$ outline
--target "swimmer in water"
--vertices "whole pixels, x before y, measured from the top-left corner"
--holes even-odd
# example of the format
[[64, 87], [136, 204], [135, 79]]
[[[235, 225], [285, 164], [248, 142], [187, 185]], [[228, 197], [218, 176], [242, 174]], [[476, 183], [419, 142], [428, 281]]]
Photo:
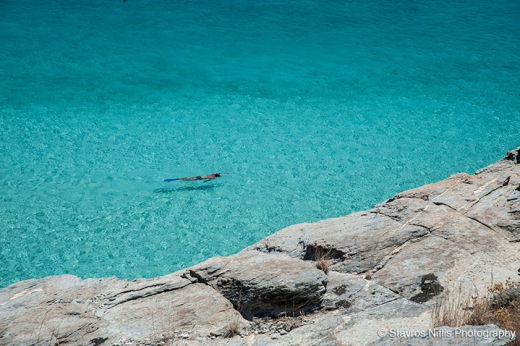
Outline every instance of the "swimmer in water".
[[164, 179], [165, 182], [169, 182], [179, 180], [189, 181], [200, 180], [207, 180], [205, 181], [211, 180], [217, 178], [221, 176], [221, 173], [215, 173], [211, 174], [202, 176], [186, 177], [178, 178], [172, 178]]

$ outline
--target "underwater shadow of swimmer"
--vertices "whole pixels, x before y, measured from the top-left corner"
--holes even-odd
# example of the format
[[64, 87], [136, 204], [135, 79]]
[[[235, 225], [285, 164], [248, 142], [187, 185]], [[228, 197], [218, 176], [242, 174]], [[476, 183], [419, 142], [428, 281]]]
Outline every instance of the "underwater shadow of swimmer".
[[179, 191], [207, 191], [215, 189], [217, 187], [221, 186], [221, 184], [216, 184], [214, 185], [210, 185], [192, 186], [188, 186], [176, 188], [160, 188], [153, 190], [154, 193], [169, 194]]

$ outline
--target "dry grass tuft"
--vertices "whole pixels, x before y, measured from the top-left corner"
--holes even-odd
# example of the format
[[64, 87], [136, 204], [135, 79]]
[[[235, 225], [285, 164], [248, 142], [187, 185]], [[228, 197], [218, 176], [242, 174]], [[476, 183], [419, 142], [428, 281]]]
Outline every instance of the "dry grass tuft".
[[329, 272], [329, 263], [327, 259], [321, 259], [316, 261], [316, 265], [317, 269], [323, 270], [322, 271], [326, 274], [330, 273]]
[[234, 320], [236, 321], [230, 323], [226, 328], [225, 332], [223, 333], [223, 337], [228, 338], [230, 338], [236, 335], [239, 335], [240, 333], [240, 328], [238, 320]]
[[[432, 312], [432, 323], [434, 328], [445, 326], [457, 327], [465, 325], [482, 325], [493, 324], [498, 325], [501, 329], [509, 331], [515, 331], [516, 335], [520, 336], [520, 287], [520, 283], [507, 280], [505, 284], [499, 283], [494, 285], [488, 289], [488, 295], [481, 297], [477, 296], [473, 297], [462, 292], [460, 288], [456, 292], [445, 290], [443, 296], [438, 298]], [[518, 338], [507, 345], [520, 346], [520, 337], [516, 337]]]
[[463, 292], [461, 288], [455, 291], [452, 291], [446, 288], [444, 291], [442, 296], [438, 297], [432, 311], [432, 320], [433, 328], [444, 326], [458, 327], [466, 324], [472, 313], [472, 300], [471, 296]]
[[316, 268], [321, 270], [326, 274], [328, 274], [330, 265], [329, 261], [330, 257], [330, 251], [325, 252], [325, 251], [320, 248], [317, 248], [315, 254]]

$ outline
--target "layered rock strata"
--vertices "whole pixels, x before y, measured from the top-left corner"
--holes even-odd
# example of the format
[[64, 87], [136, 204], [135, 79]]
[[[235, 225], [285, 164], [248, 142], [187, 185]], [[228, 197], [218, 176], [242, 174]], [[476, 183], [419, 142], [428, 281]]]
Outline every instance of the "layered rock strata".
[[[291, 226], [276, 233], [232, 256], [212, 258], [191, 268], [157, 278], [128, 281], [110, 278], [84, 280], [68, 275], [19, 282], [0, 290], [0, 345], [133, 345], [202, 344], [229, 345], [353, 345], [460, 344], [503, 345], [512, 338], [460, 339], [445, 337], [407, 338], [391, 337], [390, 331], [409, 330], [418, 331], [431, 329], [431, 312], [434, 301], [450, 290], [458, 290], [471, 294], [484, 294], [491, 284], [517, 277], [520, 259], [520, 147], [508, 153], [507, 157], [471, 175], [456, 174], [440, 182], [400, 193], [370, 210], [328, 220]], [[489, 326], [477, 328], [493, 331], [498, 327]]]

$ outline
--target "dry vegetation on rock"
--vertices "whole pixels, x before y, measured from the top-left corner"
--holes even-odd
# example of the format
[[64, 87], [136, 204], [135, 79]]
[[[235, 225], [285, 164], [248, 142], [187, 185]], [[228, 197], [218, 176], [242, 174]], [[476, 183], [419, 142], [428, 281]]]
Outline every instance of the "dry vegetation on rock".
[[507, 331], [514, 331], [518, 338], [509, 344], [513, 346], [520, 346], [520, 303], [520, 283], [507, 280], [506, 283], [498, 283], [491, 286], [488, 290], [488, 294], [484, 296], [475, 295], [471, 296], [459, 289], [454, 291], [446, 290], [442, 296], [437, 301], [432, 311], [432, 323], [434, 328], [443, 326], [458, 327], [466, 325], [483, 325], [494, 324]]
[[239, 335], [240, 333], [240, 325], [238, 320], [236, 320], [232, 322], [226, 327], [225, 333], [224, 331], [223, 337], [228, 338], [230, 338], [236, 335]]
[[326, 274], [328, 274], [330, 265], [329, 263], [330, 255], [330, 251], [325, 251], [320, 248], [317, 248], [316, 251], [315, 255], [316, 259], [316, 268], [321, 270]]

